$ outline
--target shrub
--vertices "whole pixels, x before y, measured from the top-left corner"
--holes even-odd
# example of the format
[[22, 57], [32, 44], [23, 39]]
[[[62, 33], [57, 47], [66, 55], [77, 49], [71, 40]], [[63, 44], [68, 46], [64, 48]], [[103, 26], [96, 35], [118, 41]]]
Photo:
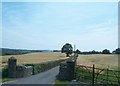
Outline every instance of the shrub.
[[6, 67], [4, 68], [2, 68], [2, 78], [8, 77], [8, 68]]
[[43, 72], [57, 66], [62, 62], [66, 60], [67, 59], [63, 59], [61, 60], [51, 61], [38, 64], [25, 64], [25, 66], [32, 66], [33, 68], [33, 75], [37, 74], [41, 72]]

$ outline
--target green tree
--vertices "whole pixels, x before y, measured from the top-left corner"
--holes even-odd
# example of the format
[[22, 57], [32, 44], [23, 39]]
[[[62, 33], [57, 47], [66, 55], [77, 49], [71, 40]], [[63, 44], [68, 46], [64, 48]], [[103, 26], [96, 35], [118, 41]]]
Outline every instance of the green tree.
[[75, 52], [75, 53], [80, 54], [81, 53], [80, 50], [77, 49]]
[[105, 48], [102, 52], [102, 54], [110, 54], [110, 51], [106, 49]]
[[120, 54], [120, 48], [117, 48], [117, 49], [113, 51], [113, 53], [118, 54]]
[[69, 57], [70, 53], [71, 55], [73, 51], [73, 48], [71, 44], [67, 43], [62, 47], [61, 51], [62, 53], [66, 53], [66, 57]]

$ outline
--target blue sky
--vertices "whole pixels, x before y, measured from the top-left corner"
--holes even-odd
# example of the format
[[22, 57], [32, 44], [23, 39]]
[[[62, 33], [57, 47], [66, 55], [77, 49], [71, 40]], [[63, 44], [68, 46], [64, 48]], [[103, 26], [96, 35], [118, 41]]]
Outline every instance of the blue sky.
[[112, 50], [113, 50], [118, 47], [118, 18], [118, 4], [114, 2], [100, 3], [90, 2], [83, 3], [85, 2], [32, 2], [11, 2], [5, 3], [6, 2], [2, 3], [2, 28], [3, 26], [2, 34], [2, 47], [7, 48], [11, 48], [32, 49], [61, 49], [62, 46], [67, 42], [72, 44], [73, 45], [75, 44], [77, 48], [83, 51], [88, 50], [102, 50], [106, 48]]

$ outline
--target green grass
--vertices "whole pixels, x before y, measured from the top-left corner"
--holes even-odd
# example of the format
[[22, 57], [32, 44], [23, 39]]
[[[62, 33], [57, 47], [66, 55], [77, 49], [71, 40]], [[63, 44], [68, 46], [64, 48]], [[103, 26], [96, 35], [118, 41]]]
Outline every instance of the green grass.
[[64, 80], [60, 81], [62, 80], [55, 80], [55, 82], [54, 86], [68, 86], [69, 81]]
[[2, 78], [1, 80], [0, 78], [0, 82], [5, 82], [14, 80], [16, 79], [8, 78]]
[[[93, 83], [97, 83], [96, 84], [98, 83], [103, 84], [118, 84], [118, 78], [117, 77], [119, 76], [118, 72], [115, 72], [115, 70], [111, 71], [107, 71], [106, 69], [104, 70], [100, 73], [97, 72], [99, 71], [95, 71], [95, 75], [94, 73], [95, 77], [95, 82]], [[76, 77], [77, 81], [81, 81], [87, 83], [92, 83], [92, 70], [87, 68], [88, 69], [80, 67], [78, 68], [76, 68]], [[97, 74], [99, 74], [98, 77], [97, 79]]]

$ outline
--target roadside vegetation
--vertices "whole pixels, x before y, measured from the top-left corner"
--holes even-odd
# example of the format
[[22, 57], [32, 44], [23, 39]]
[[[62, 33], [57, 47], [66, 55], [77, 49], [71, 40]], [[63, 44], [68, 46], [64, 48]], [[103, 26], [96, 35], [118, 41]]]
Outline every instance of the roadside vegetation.
[[55, 80], [54, 86], [68, 86], [69, 82], [70, 81], [64, 80]]

